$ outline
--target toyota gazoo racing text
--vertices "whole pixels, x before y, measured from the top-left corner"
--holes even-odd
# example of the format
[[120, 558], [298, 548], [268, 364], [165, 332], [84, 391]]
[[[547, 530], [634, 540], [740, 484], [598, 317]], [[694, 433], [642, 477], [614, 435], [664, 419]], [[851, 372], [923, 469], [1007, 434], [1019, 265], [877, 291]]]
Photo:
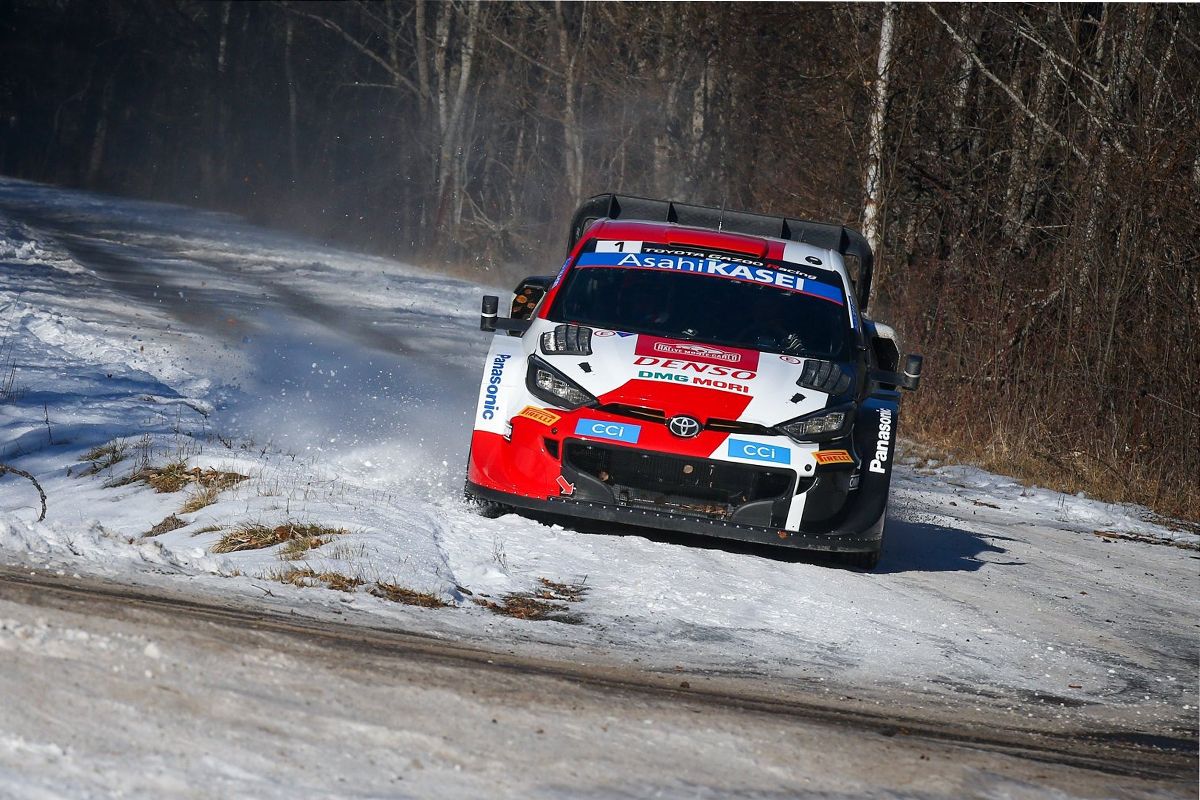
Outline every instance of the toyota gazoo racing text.
[[[880, 553], [895, 446], [900, 388], [917, 388], [921, 359], [910, 355], [899, 372], [900, 353], [892, 330], [865, 317], [873, 258], [861, 235], [838, 226], [613, 195], [588, 200], [574, 216], [568, 258], [557, 276], [533, 276], [516, 288], [509, 318], [498, 316], [498, 297], [485, 297], [481, 328], [495, 332], [482, 379], [469, 456], [467, 494], [487, 506], [522, 509], [846, 554], [852, 564], [872, 568]], [[859, 261], [856, 285], [843, 260], [849, 254]]]

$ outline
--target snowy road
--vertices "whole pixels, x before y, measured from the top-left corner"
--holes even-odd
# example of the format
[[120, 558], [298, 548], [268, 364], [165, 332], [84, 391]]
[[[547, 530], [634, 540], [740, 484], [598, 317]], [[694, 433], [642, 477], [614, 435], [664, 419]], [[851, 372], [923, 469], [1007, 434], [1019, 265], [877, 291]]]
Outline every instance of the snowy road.
[[[1193, 759], [1181, 740], [1150, 747], [1129, 737], [1073, 737], [1043, 731], [988, 729], [959, 714], [884, 712], [851, 698], [834, 698], [773, 683], [669, 674], [504, 655], [403, 632], [293, 616], [263, 607], [206, 603], [203, 598], [45, 575], [0, 572], [0, 632], [10, 635], [0, 687], [5, 696], [40, 695], [43, 702], [8, 705], [12, 727], [53, 731], [55, 746], [0, 735], [0, 769], [24, 775], [9, 788], [69, 794], [97, 784], [110, 794], [283, 797], [347, 794], [361, 796], [665, 797], [866, 796], [903, 786], [905, 797], [966, 796], [1166, 796], [1189, 782]], [[60, 687], [74, 683], [93, 687], [96, 714], [80, 717], [76, 695]], [[114, 739], [123, 743], [117, 755], [104, 756]]]
[[[858, 726], [870, 714], [930, 721], [953, 719], [973, 730], [1083, 741], [1089, 735], [1111, 737], [1120, 762], [1140, 757], [1134, 741], [1195, 748], [1200, 590], [1195, 530], [1124, 507], [1034, 489], [970, 468], [932, 463], [912, 452], [898, 474], [882, 567], [870, 576], [756, 549], [635, 531], [576, 531], [511, 517], [482, 520], [459, 502], [467, 432], [486, 341], [476, 329], [479, 287], [244, 225], [231, 217], [0, 180], [0, 459], [38, 475], [50, 498], [48, 518], [40, 524], [32, 488], [10, 476], [0, 479], [0, 561], [18, 567], [94, 578], [305, 618], [422, 632], [436, 639], [542, 661], [579, 662], [633, 676], [738, 682], [738, 692], [771, 691], [853, 707]], [[0, 653], [19, 653], [26, 676], [61, 649], [90, 654], [73, 632], [90, 630], [81, 620], [23, 607], [7, 588], [0, 616]], [[21, 785], [26, 752], [53, 753], [68, 746], [52, 718], [0, 716], [0, 795]], [[306, 552], [274, 546], [220, 554], [219, 540], [247, 524], [320, 526], [331, 533]], [[172, 464], [250, 476], [187, 507], [202, 487], [159, 493], [131, 474]], [[913, 784], [913, 796], [1022, 795], [970, 760], [938, 773], [945, 782]], [[556, 621], [522, 621], [488, 610], [543, 589], [543, 580], [583, 590]], [[694, 760], [683, 760], [666, 796], [724, 795], [704, 770], [703, 753], [730, 753], [728, 740], [697, 735]], [[1047, 768], [1020, 779], [1060, 787], [1065, 796], [1105, 796], [1100, 785]], [[798, 792], [816, 773], [793, 764], [771, 784], [736, 783], [744, 790]], [[589, 772], [570, 795], [646, 794]], [[199, 755], [159, 755], [163, 779], [195, 777]], [[427, 594], [445, 605], [432, 610], [390, 601], [380, 584]], [[71, 794], [112, 792], [98, 772], [58, 788]], [[755, 742], [784, 724], [743, 719]], [[1168, 793], [1187, 784], [1177, 773], [1142, 788]], [[671, 754], [685, 752], [687, 725], [672, 723]], [[80, 739], [76, 756], [95, 767], [100, 745]], [[1, 690], [5, 709], [27, 698], [11, 679]], [[137, 623], [122, 618], [102, 637], [136, 636]], [[812, 783], [816, 791], [857, 793], [863, 784]], [[345, 701], [350, 720], [374, 713], [356, 696]], [[186, 680], [214, 686], [220, 677], [199, 665]], [[346, 677], [332, 674], [323, 700], [334, 703]], [[636, 727], [621, 713], [624, 745], [634, 749]], [[326, 587], [334, 574], [358, 581], [346, 592]], [[253, 724], [269, 725], [274, 706], [264, 701]], [[436, 745], [405, 739], [415, 759]], [[86, 698], [60, 689], [53, 701], [77, 704]], [[787, 746], [762, 761], [785, 769]], [[552, 795], [566, 772], [535, 786]], [[619, 749], [588, 755], [589, 771]], [[536, 783], [512, 783], [504, 793], [524, 794]], [[285, 734], [274, 727], [263, 748]]]

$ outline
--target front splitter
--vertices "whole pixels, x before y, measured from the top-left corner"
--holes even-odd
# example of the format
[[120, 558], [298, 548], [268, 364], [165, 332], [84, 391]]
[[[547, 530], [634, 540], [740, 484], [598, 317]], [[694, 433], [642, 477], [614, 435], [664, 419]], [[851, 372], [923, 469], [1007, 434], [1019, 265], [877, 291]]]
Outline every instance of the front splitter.
[[835, 530], [819, 533], [794, 532], [781, 529], [750, 526], [656, 510], [575, 500], [565, 497], [542, 500], [489, 489], [468, 481], [466, 487], [467, 496], [516, 508], [554, 515], [587, 519], [749, 542], [794, 549], [828, 552], [870, 552], [879, 549], [881, 540], [881, 525], [871, 526], [866, 533]]

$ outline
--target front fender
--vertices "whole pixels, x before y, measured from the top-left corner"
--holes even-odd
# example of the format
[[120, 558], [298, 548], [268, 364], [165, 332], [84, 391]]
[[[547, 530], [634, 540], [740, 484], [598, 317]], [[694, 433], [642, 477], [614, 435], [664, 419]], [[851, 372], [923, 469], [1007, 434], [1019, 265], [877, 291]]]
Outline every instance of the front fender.
[[493, 338], [485, 364], [473, 426], [474, 430], [499, 434], [506, 437], [509, 433], [509, 420], [521, 409], [526, 394], [524, 386], [526, 367], [522, 339], [498, 333]]

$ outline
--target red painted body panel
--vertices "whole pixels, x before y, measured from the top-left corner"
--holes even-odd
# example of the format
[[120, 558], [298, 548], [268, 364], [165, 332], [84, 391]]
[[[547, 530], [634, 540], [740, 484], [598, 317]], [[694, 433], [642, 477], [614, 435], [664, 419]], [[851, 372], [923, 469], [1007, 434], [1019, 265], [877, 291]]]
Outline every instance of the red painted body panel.
[[544, 437], [550, 436], [550, 428], [532, 420], [518, 417], [512, 420], [512, 436], [511, 441], [498, 434], [482, 431], [473, 431], [468, 467], [468, 480], [484, 487], [522, 496], [544, 498], [560, 494], [556, 479], [561, 473], [560, 462], [549, 453], [545, 446]]
[[[752, 399], [747, 395], [677, 383], [634, 379], [598, 398], [604, 404], [626, 404], [663, 411], [667, 418], [682, 414], [694, 417], [703, 423], [711, 419], [738, 420]], [[652, 427], [663, 434], [661, 449], [695, 455], [688, 446], [704, 438], [703, 434], [693, 440], [682, 440], [670, 434], [664, 425], [647, 424], [644, 429]], [[588, 412], [587, 416], [605, 420], [609, 415]], [[712, 451], [720, 441], [714, 441], [707, 452]], [[639, 442], [639, 447], [648, 440], [644, 439]], [[613, 418], [624, 421], [629, 418]]]
[[[722, 431], [703, 431], [693, 439], [682, 439], [671, 434], [665, 425], [612, 414], [593, 408], [585, 408], [574, 411], [553, 410], [561, 418], [551, 426], [518, 416], [513, 418], [511, 441], [497, 434], [480, 431], [473, 432], [467, 479], [478, 485], [512, 494], [543, 499], [561, 494], [557, 480], [561, 472], [561, 460], [546, 450], [546, 438], [559, 442], [559, 454], [566, 439], [592, 441], [615, 447], [624, 447], [707, 459], [729, 436]], [[667, 385], [649, 381], [632, 381], [601, 398], [602, 402], [626, 403], [663, 409], [668, 417], [684, 412], [700, 419], [737, 419], [748, 403], [750, 398], [719, 391]], [[580, 419], [608, 421], [628, 427], [636, 424], [640, 429], [638, 441], [633, 444], [577, 434], [576, 427]]]

